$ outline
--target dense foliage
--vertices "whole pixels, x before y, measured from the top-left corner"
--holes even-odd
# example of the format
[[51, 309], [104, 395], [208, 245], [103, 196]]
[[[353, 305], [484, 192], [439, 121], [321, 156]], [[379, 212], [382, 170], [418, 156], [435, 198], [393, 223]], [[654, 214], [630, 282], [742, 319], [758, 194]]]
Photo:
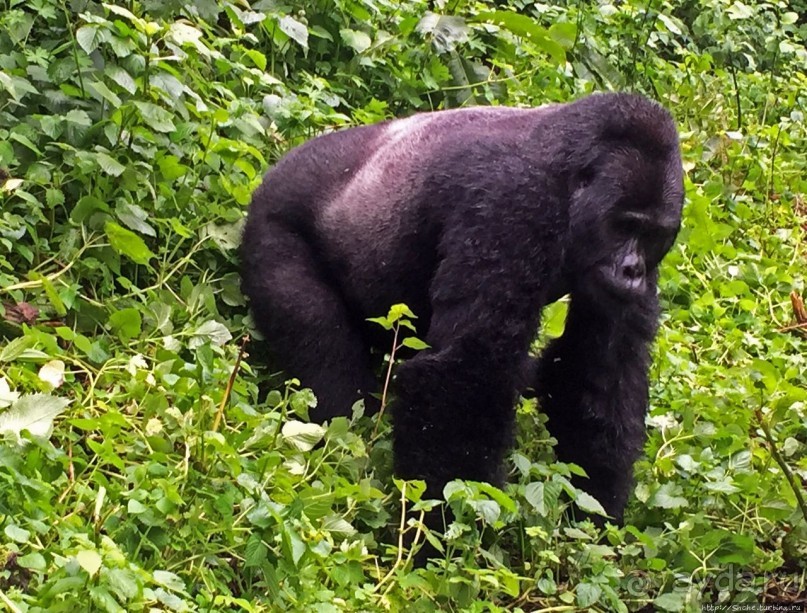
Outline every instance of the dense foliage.
[[[690, 0], [571, 2], [440, 0], [156, 1], [103, 4], [94, 0], [0, 0], [0, 568], [0, 607], [12, 611], [118, 610], [313, 611], [362, 610], [686, 610], [717, 602], [807, 602], [807, 401], [803, 304], [807, 173], [804, 115], [807, 98], [804, 2], [717, 0], [704, 5]], [[551, 440], [533, 403], [519, 408], [520, 433], [506, 490], [457, 481], [445, 490], [456, 517], [442, 544], [420, 530], [419, 486], [391, 480], [388, 426], [360, 416], [321, 427], [305, 422], [313, 395], [259, 369], [260, 360], [241, 354], [250, 323], [239, 288], [234, 251], [245, 206], [265, 169], [286, 149], [324, 130], [430, 109], [470, 104], [538, 104], [569, 99], [600, 88], [642, 91], [669, 106], [680, 124], [688, 182], [684, 229], [662, 272], [661, 291], [666, 312], [656, 348], [648, 442], [625, 527], [598, 530], [576, 511], [597, 511], [597, 502], [568, 483], [574, 467], [553, 462]], [[445, 552], [445, 561], [414, 569], [400, 526], [421, 543], [426, 537]], [[561, 333], [564, 305], [547, 310], [544, 336]], [[397, 331], [408, 316], [401, 309], [379, 323]]]

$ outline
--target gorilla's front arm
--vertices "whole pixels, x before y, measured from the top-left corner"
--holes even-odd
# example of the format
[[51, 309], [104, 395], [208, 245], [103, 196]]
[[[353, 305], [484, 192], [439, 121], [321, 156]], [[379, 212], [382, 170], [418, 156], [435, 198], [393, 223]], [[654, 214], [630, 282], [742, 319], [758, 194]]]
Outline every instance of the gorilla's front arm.
[[649, 349], [656, 332], [658, 311], [655, 283], [651, 283], [645, 296], [620, 309], [609, 310], [587, 298], [573, 296], [563, 336], [551, 343], [542, 354], [535, 386], [542, 410], [549, 416], [548, 429], [558, 441], [556, 449], [559, 459], [577, 464], [584, 468], [589, 478], [578, 482], [579, 486], [595, 496], [609, 515], [621, 523], [632, 480], [633, 464], [640, 452], [645, 439], [644, 423], [648, 402], [648, 370], [650, 363]]
[[[398, 399], [393, 412], [395, 472], [403, 478], [426, 479], [430, 496], [442, 496], [442, 486], [451, 479], [462, 478], [501, 484], [503, 457], [511, 443], [514, 409], [521, 371], [538, 326], [540, 309], [556, 281], [555, 263], [563, 256], [555, 218], [534, 215], [535, 210], [551, 211], [559, 209], [548, 177], [535, 176], [528, 190], [523, 186], [505, 185], [497, 173], [508, 173], [508, 156], [503, 151], [495, 156], [499, 167], [487, 169], [487, 177], [478, 177], [480, 188], [492, 181], [497, 191], [482, 189], [456, 193], [455, 198], [474, 198], [449, 225], [439, 249], [443, 255], [430, 286], [432, 313], [426, 340], [431, 347], [399, 366], [396, 381]], [[497, 202], [508, 201], [507, 211], [497, 211]]]

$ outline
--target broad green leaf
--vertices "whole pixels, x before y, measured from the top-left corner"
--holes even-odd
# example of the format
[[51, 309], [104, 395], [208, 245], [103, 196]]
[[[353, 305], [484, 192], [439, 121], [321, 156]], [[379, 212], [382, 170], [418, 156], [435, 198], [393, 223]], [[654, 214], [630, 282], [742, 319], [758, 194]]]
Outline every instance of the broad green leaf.
[[124, 69], [118, 66], [110, 64], [105, 69], [105, 74], [120, 87], [128, 92], [128, 93], [133, 94], [137, 91], [137, 85], [133, 77]]
[[299, 450], [304, 452], [309, 451], [318, 443], [322, 440], [326, 431], [321, 425], [313, 423], [307, 423], [294, 420], [285, 422], [281, 430], [282, 437]]
[[119, 253], [127, 257], [138, 264], [147, 264], [154, 255], [141, 238], [136, 234], [111, 221], [107, 221], [105, 225], [105, 231], [112, 247]]
[[582, 510], [587, 513], [592, 513], [605, 516], [607, 514], [599, 501], [589, 494], [584, 491], [579, 491], [575, 499], [575, 504]]
[[70, 219], [76, 223], [82, 223], [90, 217], [95, 211], [109, 212], [109, 206], [97, 197], [88, 195], [80, 198], [71, 212]]
[[119, 96], [110, 90], [107, 85], [100, 81], [96, 81], [89, 84], [89, 86], [97, 92], [97, 93], [114, 107], [118, 107], [123, 103]]
[[43, 555], [39, 553], [30, 553], [16, 559], [16, 564], [20, 567], [39, 572], [44, 572], [48, 566]]
[[340, 35], [344, 43], [353, 49], [357, 53], [362, 53], [365, 51], [371, 46], [372, 42], [371, 38], [365, 32], [349, 29], [340, 29]]
[[140, 336], [141, 332], [142, 319], [139, 311], [134, 308], [127, 308], [115, 312], [111, 314], [108, 321], [113, 330], [117, 332], [118, 336], [124, 343]]
[[660, 595], [653, 600], [653, 605], [660, 610], [674, 612], [684, 611], [686, 604], [686, 593], [682, 592], [671, 592]]
[[165, 133], [172, 132], [176, 129], [172, 119], [172, 114], [166, 110], [150, 102], [136, 101], [135, 105], [139, 111], [141, 116], [146, 124], [156, 131]]
[[687, 499], [679, 495], [683, 488], [671, 482], [662, 485], [651, 498], [648, 503], [650, 506], [668, 509], [673, 509], [686, 506], [688, 503]]
[[214, 345], [221, 346], [228, 342], [232, 339], [232, 335], [225, 325], [214, 320], [210, 320], [200, 325], [193, 333], [189, 343], [189, 348], [194, 349], [208, 342]]
[[509, 11], [493, 11], [479, 14], [474, 21], [493, 23], [509, 31], [517, 36], [529, 39], [548, 54], [554, 61], [559, 63], [565, 60], [565, 52], [563, 46], [551, 38], [549, 32], [534, 19], [526, 15]]
[[65, 116], [66, 121], [73, 124], [83, 127], [89, 127], [92, 125], [92, 121], [89, 116], [87, 112], [82, 110], [75, 109], [68, 112]]
[[90, 54], [97, 49], [99, 45], [104, 39], [103, 31], [97, 25], [86, 25], [79, 28], [76, 32], [76, 40], [83, 50], [88, 54]]
[[292, 17], [287, 15], [281, 17], [278, 23], [280, 30], [304, 48], [308, 48], [308, 30], [306, 26]]
[[155, 582], [173, 591], [185, 591], [185, 584], [181, 577], [172, 572], [160, 570], [155, 570], [153, 573], [153, 577]]
[[525, 489], [525, 498], [533, 507], [539, 515], [546, 516], [548, 511], [544, 496], [544, 482], [534, 482], [528, 484]]
[[30, 531], [24, 529], [15, 524], [8, 524], [4, 529], [4, 534], [10, 539], [15, 542], [23, 544], [28, 542], [30, 538]]
[[92, 578], [100, 569], [103, 561], [101, 556], [96, 550], [82, 550], [77, 553], [75, 557], [78, 563]]
[[580, 582], [575, 589], [577, 604], [584, 609], [588, 609], [598, 602], [602, 593], [602, 589], [597, 585], [586, 582]]
[[125, 171], [125, 166], [113, 158], [109, 154], [102, 152], [98, 152], [96, 155], [99, 165], [104, 172], [115, 177], [119, 176]]
[[7, 409], [0, 413], [0, 435], [12, 434], [19, 443], [23, 442], [21, 436], [24, 430], [28, 431], [34, 436], [40, 438], [48, 438], [52, 431], [54, 418], [63, 412], [66, 407], [70, 404], [70, 400], [41, 393], [37, 394], [23, 395]]
[[429, 348], [428, 344], [416, 337], [407, 337], [402, 341], [402, 345], [409, 348], [416, 350], [423, 350]]

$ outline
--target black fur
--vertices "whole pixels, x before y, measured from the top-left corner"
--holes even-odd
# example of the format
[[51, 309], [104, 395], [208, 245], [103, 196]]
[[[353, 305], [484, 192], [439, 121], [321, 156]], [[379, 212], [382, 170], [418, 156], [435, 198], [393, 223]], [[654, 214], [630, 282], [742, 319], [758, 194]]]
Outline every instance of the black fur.
[[[419, 315], [420, 328], [431, 348], [402, 363], [396, 377], [397, 404], [393, 407], [395, 470], [403, 478], [425, 478], [433, 495], [453, 477], [501, 483], [501, 463], [511, 441], [516, 396], [530, 386], [539, 395], [562, 459], [580, 464], [592, 478], [583, 485], [619, 520], [628, 495], [633, 463], [643, 443], [648, 391], [649, 346], [655, 336], [657, 316], [656, 268], [677, 234], [683, 197], [682, 172], [676, 129], [667, 111], [640, 96], [602, 93], [568, 104], [531, 109], [481, 108], [439, 112], [327, 134], [289, 152], [267, 176], [251, 203], [242, 245], [243, 281], [257, 324], [288, 373], [314, 389], [319, 401], [314, 417], [320, 420], [348, 414], [353, 401], [378, 390], [368, 351], [377, 342], [367, 318], [385, 314], [391, 304], [405, 302]], [[572, 300], [565, 334], [548, 347], [538, 362], [528, 356], [543, 306], [570, 292]]]

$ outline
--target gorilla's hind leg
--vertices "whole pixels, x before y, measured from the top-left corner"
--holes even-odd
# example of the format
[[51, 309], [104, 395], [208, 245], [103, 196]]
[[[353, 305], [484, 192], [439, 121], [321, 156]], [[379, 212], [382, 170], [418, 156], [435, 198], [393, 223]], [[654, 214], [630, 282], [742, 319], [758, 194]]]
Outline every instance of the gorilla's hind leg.
[[319, 402], [312, 412], [312, 420], [323, 421], [339, 416], [349, 416], [352, 404], [363, 396], [371, 406], [375, 402], [368, 395], [376, 390], [376, 383], [371, 369], [369, 352], [357, 324], [336, 288], [332, 286], [322, 265], [304, 236], [282, 223], [271, 221], [259, 224], [254, 221], [246, 227], [242, 246], [243, 288], [249, 298], [256, 325], [265, 337], [270, 349], [280, 360], [288, 375], [299, 378], [303, 386], [312, 388]]

